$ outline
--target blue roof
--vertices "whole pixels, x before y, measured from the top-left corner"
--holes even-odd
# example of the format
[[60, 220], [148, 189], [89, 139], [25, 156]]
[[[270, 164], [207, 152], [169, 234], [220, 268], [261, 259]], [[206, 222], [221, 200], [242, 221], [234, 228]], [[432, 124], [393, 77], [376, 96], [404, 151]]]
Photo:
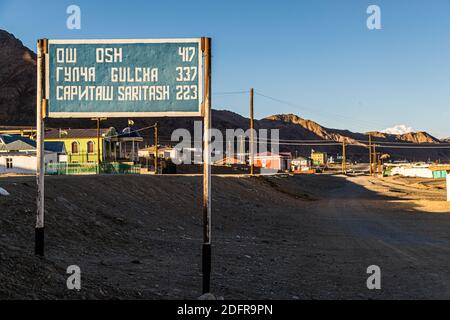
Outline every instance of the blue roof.
[[129, 127], [127, 127], [122, 130], [122, 132], [117, 136], [120, 138], [140, 138], [141, 136], [139, 132], [138, 131], [134, 131]]
[[[8, 149], [8, 145], [16, 142], [20, 142], [24, 143], [28, 145], [34, 149], [36, 149], [36, 141], [33, 140], [29, 138], [18, 135], [12, 135], [2, 134], [1, 133], [0, 138], [4, 143], [6, 145], [6, 149]], [[65, 151], [64, 142], [55, 142], [51, 141], [53, 142], [45, 142], [44, 145], [45, 150], [47, 151], [59, 153], [64, 153]]]
[[45, 150], [57, 153], [65, 153], [65, 147], [64, 142], [55, 141], [51, 141], [51, 142], [46, 141], [44, 144]]
[[1, 134], [0, 137], [4, 142], [5, 144], [9, 144], [13, 142], [20, 141], [30, 145], [30, 146], [35, 147], [36, 147], [36, 145], [35, 141], [34, 141], [29, 138], [18, 135], [15, 135]]

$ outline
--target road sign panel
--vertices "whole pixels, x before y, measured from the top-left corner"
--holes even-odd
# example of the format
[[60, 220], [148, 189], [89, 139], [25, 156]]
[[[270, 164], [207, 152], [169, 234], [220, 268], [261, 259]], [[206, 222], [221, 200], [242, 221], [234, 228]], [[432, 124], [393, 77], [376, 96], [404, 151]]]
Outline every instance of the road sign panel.
[[128, 117], [181, 116], [200, 116], [202, 100], [202, 77], [203, 73], [202, 60], [201, 39], [148, 39], [144, 40], [50, 40], [47, 61], [47, 80], [48, 116], [55, 118]]

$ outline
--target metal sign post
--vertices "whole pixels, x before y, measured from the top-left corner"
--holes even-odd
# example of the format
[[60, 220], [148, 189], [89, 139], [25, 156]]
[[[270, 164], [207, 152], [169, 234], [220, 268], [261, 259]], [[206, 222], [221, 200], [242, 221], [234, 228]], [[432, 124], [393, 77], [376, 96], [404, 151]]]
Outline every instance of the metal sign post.
[[205, 90], [203, 116], [203, 170], [203, 239], [202, 262], [203, 284], [203, 293], [210, 293], [211, 263], [211, 152], [210, 148], [211, 138], [211, 38], [202, 38], [202, 48], [205, 58], [205, 84], [204, 82]]
[[44, 134], [44, 119], [46, 111], [47, 103], [45, 91], [46, 67], [46, 58], [48, 47], [48, 43], [47, 39], [39, 39], [38, 44], [37, 71], [37, 90], [36, 113], [37, 117], [36, 128], [36, 152], [37, 164], [36, 171], [37, 193], [37, 210], [35, 232], [35, 255], [44, 256], [44, 187], [45, 165]]

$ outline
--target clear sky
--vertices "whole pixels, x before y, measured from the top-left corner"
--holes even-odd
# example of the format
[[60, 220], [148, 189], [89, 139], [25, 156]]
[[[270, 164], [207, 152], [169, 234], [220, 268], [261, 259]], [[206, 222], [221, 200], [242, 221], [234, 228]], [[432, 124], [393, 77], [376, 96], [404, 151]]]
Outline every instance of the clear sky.
[[[255, 96], [255, 114], [258, 118], [277, 113], [294, 113], [304, 118], [315, 120], [324, 126], [359, 131], [380, 130], [400, 124], [419, 130], [425, 130], [440, 138], [450, 136], [450, 0], [444, 0], [328, 0], [265, 1], [261, 0], [190, 0], [176, 1], [158, 0], [96, 1], [74, 0], [0, 0], [0, 27], [12, 33], [34, 50], [37, 38], [150, 38], [211, 36], [213, 40], [213, 108], [226, 109], [248, 116], [248, 94], [221, 94], [227, 92], [246, 91], [251, 87], [261, 94], [290, 102], [286, 105], [259, 95]], [[72, 3], [82, 7], [82, 30], [67, 30], [66, 25], [66, 7]], [[367, 8], [371, 3], [381, 7], [382, 30], [369, 30], [366, 26]]]

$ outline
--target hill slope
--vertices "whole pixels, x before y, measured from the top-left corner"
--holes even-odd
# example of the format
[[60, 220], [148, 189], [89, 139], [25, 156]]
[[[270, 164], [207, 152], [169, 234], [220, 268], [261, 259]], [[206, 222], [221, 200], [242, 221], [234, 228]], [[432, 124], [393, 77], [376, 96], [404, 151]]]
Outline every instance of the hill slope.
[[22, 42], [6, 31], [0, 30], [0, 124], [29, 124], [34, 123], [35, 115], [36, 71], [36, 55], [22, 44]]

